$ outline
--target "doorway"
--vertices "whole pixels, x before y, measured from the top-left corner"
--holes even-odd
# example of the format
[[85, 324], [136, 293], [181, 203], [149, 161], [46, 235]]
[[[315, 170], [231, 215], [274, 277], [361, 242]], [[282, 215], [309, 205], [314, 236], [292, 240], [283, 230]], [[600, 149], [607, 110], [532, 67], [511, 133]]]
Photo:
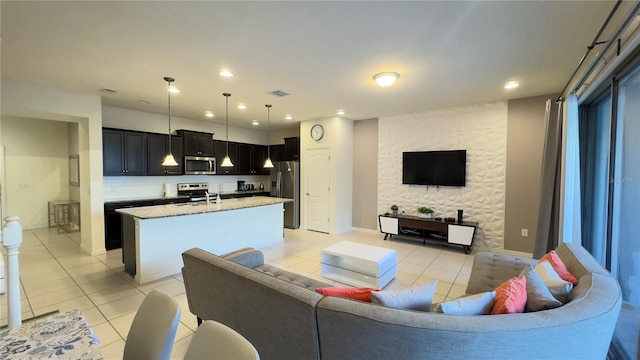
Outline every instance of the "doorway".
[[306, 163], [307, 170], [305, 172], [305, 222], [307, 230], [329, 233], [330, 215], [329, 207], [330, 203], [330, 181], [331, 177], [330, 168], [330, 148], [319, 148], [317, 149], [310, 149], [306, 151], [307, 156]]

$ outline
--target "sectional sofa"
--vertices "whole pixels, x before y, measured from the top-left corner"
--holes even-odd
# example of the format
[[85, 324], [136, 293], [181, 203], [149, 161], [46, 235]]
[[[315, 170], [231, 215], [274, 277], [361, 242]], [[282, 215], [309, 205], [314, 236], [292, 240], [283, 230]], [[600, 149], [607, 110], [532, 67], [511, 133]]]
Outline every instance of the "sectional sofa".
[[[183, 252], [184, 266], [182, 270], [190, 309], [200, 320], [215, 320], [229, 326], [243, 335], [255, 346], [263, 360], [276, 359], [565, 359], [605, 359], [621, 304], [621, 291], [616, 281], [579, 245], [563, 244], [556, 251], [567, 267], [580, 281], [572, 291], [568, 303], [558, 308], [544, 311], [504, 315], [459, 316], [388, 308], [379, 305], [330, 296], [325, 297], [315, 292], [315, 288], [330, 285], [265, 264], [262, 252], [252, 249], [243, 249], [221, 257], [196, 248]], [[467, 289], [468, 295], [491, 290], [510, 277], [517, 276], [524, 267], [536, 261], [529, 259], [491, 253], [477, 253]]]

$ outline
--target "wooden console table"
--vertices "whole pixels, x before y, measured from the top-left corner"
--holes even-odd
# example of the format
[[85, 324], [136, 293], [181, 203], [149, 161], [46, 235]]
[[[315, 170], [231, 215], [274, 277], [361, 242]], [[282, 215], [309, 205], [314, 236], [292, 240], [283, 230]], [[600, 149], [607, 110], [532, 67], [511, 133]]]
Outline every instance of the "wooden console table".
[[423, 245], [428, 241], [433, 242], [458, 245], [462, 246], [467, 255], [472, 246], [476, 228], [480, 225], [476, 222], [450, 222], [443, 220], [439, 220], [406, 215], [399, 215], [395, 217], [390, 214], [379, 215], [380, 231], [385, 234], [384, 240], [395, 235], [423, 240]]

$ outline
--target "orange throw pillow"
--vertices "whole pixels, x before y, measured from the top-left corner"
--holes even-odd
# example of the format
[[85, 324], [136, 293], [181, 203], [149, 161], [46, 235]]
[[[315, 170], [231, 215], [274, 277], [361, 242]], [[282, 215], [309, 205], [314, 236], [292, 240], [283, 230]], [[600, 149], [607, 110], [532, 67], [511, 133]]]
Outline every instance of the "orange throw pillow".
[[560, 258], [554, 250], [553, 250], [543, 256], [537, 263], [540, 263], [546, 260], [552, 265], [552, 267], [560, 277], [562, 279], [568, 282], [571, 282], [574, 286], [578, 284], [578, 279], [570, 273]]
[[527, 301], [526, 282], [526, 276], [520, 276], [507, 280], [495, 289], [496, 295], [494, 301], [494, 305], [491, 311], [491, 315], [502, 314], [520, 313], [524, 312], [525, 306]]
[[323, 288], [316, 288], [316, 292], [326, 296], [333, 296], [345, 298], [353, 299], [366, 302], [371, 302], [371, 291], [380, 291], [380, 288], [353, 288], [331, 287], [325, 287]]

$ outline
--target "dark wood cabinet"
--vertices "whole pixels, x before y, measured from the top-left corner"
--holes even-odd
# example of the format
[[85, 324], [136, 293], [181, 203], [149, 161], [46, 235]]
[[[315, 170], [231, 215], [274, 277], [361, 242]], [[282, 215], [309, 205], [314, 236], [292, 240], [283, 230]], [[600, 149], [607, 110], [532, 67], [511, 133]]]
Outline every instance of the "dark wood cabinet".
[[183, 141], [183, 155], [190, 156], [215, 156], [214, 145], [212, 138], [213, 134], [209, 133], [205, 133], [182, 130], [178, 130], [177, 133], [182, 137]]
[[299, 137], [291, 137], [289, 138], [285, 138], [284, 151], [284, 161], [298, 161], [300, 158], [300, 152]]
[[226, 145], [226, 141], [214, 140], [214, 149], [216, 160], [216, 175], [228, 175], [232, 174], [234, 175], [238, 174], [238, 144], [233, 142], [228, 142], [228, 154], [234, 166], [229, 168], [221, 167], [222, 162], [224, 158], [227, 154]]
[[171, 151], [178, 165], [167, 167], [161, 165], [165, 157], [169, 152], [169, 139], [168, 135], [160, 134], [147, 134], [147, 175], [182, 175], [184, 170], [182, 151], [183, 145], [183, 141], [182, 137], [176, 136], [171, 136]]
[[146, 175], [146, 160], [147, 150], [146, 148], [147, 134], [141, 132], [112, 129], [103, 129], [103, 175], [108, 176], [135, 176]]
[[270, 147], [271, 151], [271, 156], [272, 162], [284, 161], [284, 149], [285, 145], [283, 144], [279, 144], [275, 145], [271, 145]]
[[264, 169], [263, 165], [267, 157], [267, 147], [262, 145], [244, 144], [238, 143], [238, 175], [269, 175], [269, 169]]

